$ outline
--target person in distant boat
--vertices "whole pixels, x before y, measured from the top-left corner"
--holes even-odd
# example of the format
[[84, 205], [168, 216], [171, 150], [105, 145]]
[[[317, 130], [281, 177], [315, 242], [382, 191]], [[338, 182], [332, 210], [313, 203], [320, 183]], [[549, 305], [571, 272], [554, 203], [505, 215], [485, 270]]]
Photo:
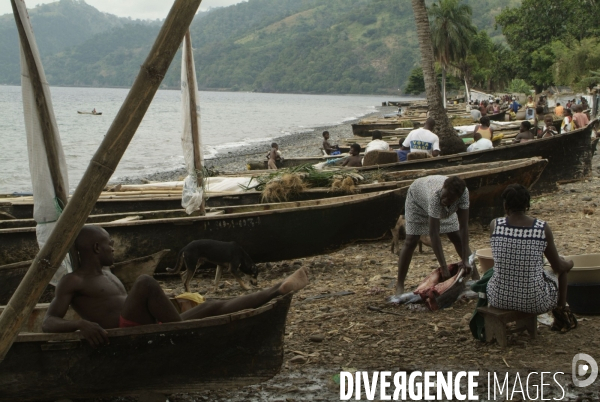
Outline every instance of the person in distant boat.
[[97, 114], [95, 107], [92, 111], [92, 114], [95, 114], [93, 115]]
[[520, 127], [520, 131], [517, 135], [513, 141], [514, 143], [518, 143], [530, 141], [535, 139], [535, 135], [531, 132], [532, 124], [527, 120], [526, 120], [521, 123]]
[[573, 107], [575, 112], [573, 115], [573, 120], [575, 121], [576, 125], [578, 128], [582, 128], [586, 127], [589, 123], [589, 119], [588, 116], [582, 111], [584, 110], [583, 105], [579, 104]]
[[[58, 333], [81, 331], [84, 337], [95, 348], [110, 341], [106, 329], [174, 322], [216, 316], [259, 307], [278, 296], [302, 289], [308, 284], [308, 269], [300, 268], [283, 281], [268, 289], [227, 300], [207, 300], [193, 307], [193, 303], [187, 303], [181, 315], [155, 279], [147, 275], [143, 275], [138, 278], [128, 294], [120, 280], [107, 269], [113, 264], [113, 241], [105, 230], [97, 226], [84, 226], [76, 239], [75, 245], [81, 260], [80, 266], [75, 272], [65, 275], [57, 285], [54, 298], [49, 307], [42, 326], [44, 332]], [[65, 321], [64, 317], [70, 305], [82, 319]]]
[[486, 116], [488, 112], [487, 111], [488, 102], [486, 101], [482, 101], [479, 107], [479, 110], [481, 114], [481, 116]]
[[353, 143], [350, 147], [350, 152], [349, 150], [350, 155], [342, 164], [343, 167], [362, 167], [362, 157], [359, 156], [361, 148], [359, 144], [355, 143]]
[[337, 155], [341, 154], [341, 153], [337, 144], [332, 146], [329, 142], [330, 134], [327, 130], [322, 133], [323, 137], [323, 149], [326, 153], [328, 155]]
[[[469, 214], [469, 192], [464, 181], [458, 177], [454, 176], [449, 177], [438, 175], [432, 175], [415, 180], [408, 190], [405, 206], [406, 238], [398, 260], [398, 273], [395, 294], [400, 296], [404, 291], [404, 285], [414, 251], [422, 235], [429, 235], [431, 240], [431, 246], [434, 252], [444, 280], [450, 277], [442, 245], [440, 234], [447, 234], [461, 260], [467, 269], [471, 268], [468, 260], [470, 255], [468, 222]], [[475, 280], [480, 278], [476, 270], [471, 270]]]
[[565, 116], [561, 125], [561, 132], [564, 133], [570, 132], [576, 128], [576, 124], [573, 120], [572, 111], [568, 108], [564, 110], [564, 114]]
[[500, 101], [498, 98], [493, 105], [492, 108], [492, 114], [497, 114], [501, 112]]
[[544, 116], [544, 126], [542, 127], [542, 131], [540, 135], [540, 138], [549, 138], [559, 134], [553, 124], [554, 120], [552, 114], [548, 114]]
[[408, 157], [410, 153], [410, 149], [404, 149], [402, 145], [403, 139], [400, 139], [399, 142], [400, 148], [396, 150], [397, 155], [398, 153], [399, 162], [403, 162], [408, 160]]
[[368, 143], [365, 149], [365, 155], [370, 152], [375, 150], [382, 151], [389, 151], [390, 149], [389, 143], [382, 140], [382, 134], [380, 130], [375, 130], [372, 135], [372, 141]]
[[555, 107], [554, 114], [559, 117], [563, 117], [564, 115], [564, 108], [565, 107], [561, 106], [561, 103], [557, 103], [557, 106]]
[[479, 125], [475, 128], [474, 133], [480, 133], [481, 137], [483, 138], [491, 141], [493, 137], [493, 130], [490, 126], [490, 118], [487, 116], [483, 116], [480, 120], [480, 125]]
[[424, 152], [434, 157], [440, 156], [439, 137], [432, 132], [435, 127], [435, 120], [432, 118], [428, 118], [423, 127], [411, 131], [402, 144], [402, 150], [410, 150], [411, 153], [416, 152]]
[[472, 152], [481, 150], [492, 149], [493, 147], [493, 143], [489, 139], [483, 138], [482, 137], [481, 133], [477, 132], [475, 133], [474, 134], [474, 143], [470, 145], [467, 149], [467, 152]]
[[279, 152], [278, 144], [276, 143], [272, 143], [271, 146], [271, 150], [267, 156], [268, 160], [268, 169], [277, 170], [278, 168], [276, 162], [282, 160], [281, 154]]

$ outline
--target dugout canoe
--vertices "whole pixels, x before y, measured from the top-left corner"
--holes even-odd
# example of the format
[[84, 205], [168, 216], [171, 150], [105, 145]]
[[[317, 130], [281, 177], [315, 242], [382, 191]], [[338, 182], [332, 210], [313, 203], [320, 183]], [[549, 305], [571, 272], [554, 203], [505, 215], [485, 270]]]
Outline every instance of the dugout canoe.
[[[160, 199], [132, 198], [122, 197], [117, 199], [98, 201], [89, 218], [88, 223], [110, 222], [119, 219], [133, 218], [154, 219], [161, 219], [182, 215], [178, 211], [173, 214], [167, 211], [180, 210], [180, 197], [175, 203], [172, 197]], [[459, 175], [473, 171], [493, 175], [504, 170], [512, 170], [520, 168], [522, 164], [535, 164], [539, 158], [531, 158], [529, 159], [502, 161], [479, 164], [449, 166], [436, 169], [421, 169], [397, 171], [389, 174], [387, 182], [357, 185], [355, 189], [357, 193], [365, 193], [388, 190], [398, 188], [417, 178], [435, 174], [444, 175]], [[212, 208], [259, 204], [263, 203], [262, 193], [253, 191], [244, 193], [214, 196], [207, 199], [208, 212], [211, 213]], [[11, 212], [23, 218], [14, 220], [0, 221], [0, 230], [14, 228], [34, 226], [35, 223], [32, 218], [33, 204], [13, 204]], [[328, 186], [319, 188], [309, 188], [302, 192], [291, 196], [289, 201], [304, 201], [343, 196], [344, 193], [332, 191]], [[147, 203], [156, 208], [152, 209], [142, 204]], [[136, 206], [139, 210], [135, 210]]]
[[[153, 275], [159, 262], [170, 250], [167, 249], [147, 256], [116, 263], [111, 267], [111, 271], [119, 278], [128, 291], [140, 275]], [[0, 266], [0, 305], [7, 304], [33, 261], [29, 260], [21, 262]], [[50, 300], [53, 296], [53, 287], [49, 286], [42, 297], [42, 300]]]
[[[142, 220], [122, 223], [112, 221], [125, 218], [128, 214], [115, 214], [91, 216], [87, 223], [95, 223], [105, 228], [115, 240], [115, 259], [122, 260], [148, 255], [152, 250], [168, 248], [174, 251], [165, 256], [157, 269], [157, 273], [174, 265], [177, 251], [193, 240], [204, 238], [225, 241], [236, 241], [248, 252], [255, 262], [277, 261], [321, 254], [339, 249], [355, 241], [380, 239], [392, 227], [403, 209], [407, 186], [415, 179], [431, 174], [456, 175], [465, 179], [472, 197], [471, 219], [487, 224], [493, 217], [501, 215], [503, 211], [499, 195], [508, 184], [520, 183], [528, 187], [535, 183], [547, 162], [538, 158], [522, 161], [507, 161], [481, 165], [463, 166], [427, 171], [420, 170], [388, 173], [389, 179], [395, 181], [358, 186], [362, 194], [343, 197], [327, 188], [308, 189], [297, 198], [319, 198], [307, 201], [224, 207], [211, 210], [206, 216], [187, 217], [184, 211], [159, 211], [140, 213]], [[16, 222], [12, 223], [30, 226], [0, 229], [0, 263], [7, 264], [32, 258], [38, 250], [35, 234], [34, 222]], [[361, 217], [361, 225], [355, 225], [356, 214]]]
[[[279, 373], [284, 357], [284, 339], [286, 320], [292, 294], [277, 298], [259, 308], [232, 314], [187, 321], [108, 330], [110, 344], [94, 349], [82, 338], [80, 332], [55, 334], [41, 333], [36, 325], [25, 326], [0, 365], [0, 401], [25, 401], [79, 399], [146, 395], [201, 392], [210, 389], [237, 388], [266, 381]], [[33, 325], [44, 315], [48, 305], [37, 305], [29, 321]]]
[[370, 170], [395, 171], [418, 169], [433, 169], [451, 166], [493, 162], [527, 158], [538, 156], [548, 160], [548, 165], [532, 189], [535, 194], [556, 191], [560, 183], [587, 179], [591, 176], [592, 168], [592, 157], [596, 150], [597, 138], [592, 139], [593, 126], [598, 122], [594, 119], [587, 127], [562, 134], [549, 138], [539, 139], [523, 143], [499, 146], [492, 149], [473, 152], [468, 152], [412, 161], [358, 168], [359, 173]]
[[[278, 168], [285, 168], [299, 166], [307, 164], [313, 165], [319, 163], [335, 160], [340, 160], [345, 158], [349, 155], [329, 155], [325, 156], [308, 157], [288, 158], [284, 159], [278, 163]], [[247, 170], [268, 170], [268, 160], [253, 160], [247, 161]]]
[[[161, 273], [165, 268], [175, 266], [176, 252], [193, 240], [206, 239], [237, 242], [251, 257], [255, 262], [277, 261], [311, 256], [331, 252], [358, 241], [380, 239], [393, 227], [399, 215], [401, 195], [395, 190], [377, 192], [305, 201], [225, 207], [211, 211], [205, 216], [187, 216], [183, 210], [163, 211], [148, 215], [150, 219], [144, 219], [145, 213], [137, 213], [143, 218], [137, 221], [99, 223], [112, 237], [115, 243], [115, 259], [121, 261], [148, 255], [156, 250], [165, 249], [175, 250], [164, 257], [156, 270]], [[0, 264], [8, 264], [34, 258], [38, 250], [34, 226], [0, 230]]]
[[96, 113], [81, 111], [77, 111], [78, 114], [84, 114], [97, 116], [102, 115], [102, 112], [98, 112]]

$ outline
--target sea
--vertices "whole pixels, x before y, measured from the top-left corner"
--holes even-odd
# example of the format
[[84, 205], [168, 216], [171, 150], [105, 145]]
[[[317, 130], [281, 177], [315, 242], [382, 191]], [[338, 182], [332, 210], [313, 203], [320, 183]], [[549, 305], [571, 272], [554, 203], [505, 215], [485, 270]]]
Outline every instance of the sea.
[[[318, 127], [338, 125], [374, 112], [383, 101], [402, 100], [402, 97], [376, 96], [314, 95], [200, 91], [201, 119], [201, 140], [205, 159], [213, 158], [221, 153], [286, 135], [313, 131]], [[118, 88], [93, 88], [51, 87], [51, 98], [68, 167], [70, 192], [74, 190], [127, 95], [129, 90]], [[184, 166], [180, 139], [182, 123], [180, 90], [159, 90], [118, 166], [111, 180], [117, 180], [121, 177], [140, 177], [146, 174], [173, 170]], [[0, 86], [0, 194], [32, 191], [28, 161], [22, 102], [21, 88], [17, 86]], [[94, 108], [103, 115], [78, 114], [77, 111], [90, 111]]]

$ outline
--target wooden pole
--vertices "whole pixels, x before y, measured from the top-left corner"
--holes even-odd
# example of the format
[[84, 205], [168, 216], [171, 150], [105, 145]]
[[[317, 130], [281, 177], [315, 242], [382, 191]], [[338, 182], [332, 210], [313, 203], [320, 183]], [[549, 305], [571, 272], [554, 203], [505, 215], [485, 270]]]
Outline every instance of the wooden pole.
[[20, 284], [0, 317], [0, 362], [4, 359], [16, 337], [22, 324], [29, 316], [44, 289], [52, 277], [83, 226], [97, 199], [116, 168], [150, 104], [198, 9], [202, 0], [175, 0], [162, 28], [129, 93], [88, 167], [84, 175], [44, 247], [40, 250]]
[[[61, 173], [57, 145], [57, 133], [55, 132], [39, 69], [36, 63], [32, 48], [26, 33], [23, 23], [22, 15], [19, 12], [15, 0], [11, 0], [12, 6], [21, 46], [27, 66], [30, 81], [33, 89], [38, 118], [41, 126], [47, 160], [48, 165], [56, 197], [60, 202], [61, 209], [64, 209], [68, 201], [68, 193]], [[71, 265], [74, 270], [78, 268], [78, 256], [75, 250], [71, 249], [69, 253], [70, 255]]]
[[[190, 31], [188, 30], [185, 35], [185, 40], [186, 60], [185, 58], [189, 100], [192, 137], [194, 157], [194, 167], [197, 177], [197, 186], [202, 187], [204, 178], [202, 173], [203, 169], [201, 160], [200, 137], [198, 122], [196, 98], [197, 88], [195, 82], [195, 70], [193, 66], [193, 54]], [[199, 211], [203, 215], [205, 214], [204, 199], [203, 200]]]

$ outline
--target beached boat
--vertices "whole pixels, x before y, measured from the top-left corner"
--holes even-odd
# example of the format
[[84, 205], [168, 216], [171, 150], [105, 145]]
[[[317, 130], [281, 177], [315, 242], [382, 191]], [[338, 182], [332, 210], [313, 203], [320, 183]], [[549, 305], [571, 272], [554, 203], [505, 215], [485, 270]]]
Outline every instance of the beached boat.
[[591, 139], [593, 127], [598, 121], [594, 120], [587, 127], [553, 137], [497, 147], [489, 150], [455, 154], [413, 161], [384, 165], [380, 165], [358, 168], [359, 171], [377, 170], [394, 171], [417, 169], [433, 169], [456, 165], [461, 165], [527, 158], [538, 156], [548, 160], [549, 164], [532, 190], [535, 193], [551, 192], [557, 190], [557, 183], [582, 180], [590, 177], [592, 170], [592, 157], [595, 152], [598, 139]]
[[86, 114], [93, 115], [97, 116], [102, 115], [102, 112], [95, 112], [97, 113], [82, 111], [77, 111], [78, 114]]
[[[148, 256], [133, 259], [117, 263], [112, 266], [111, 270], [121, 281], [127, 290], [129, 290], [137, 278], [141, 275], [153, 275], [159, 262], [170, 250], [166, 249]], [[32, 260], [0, 266], [0, 305], [7, 303], [26, 273], [32, 262]], [[53, 287], [49, 287], [42, 298], [42, 300], [53, 297]]]
[[[306, 157], [290, 158], [286, 158], [279, 162], [278, 163], [278, 168], [285, 168], [299, 166], [307, 164], [311, 164], [312, 165], [324, 162], [343, 159], [349, 155], [328, 155], [326, 156]], [[261, 161], [253, 160], [247, 162], [247, 170], [268, 170], [268, 160], [266, 159]]]
[[[109, 232], [115, 243], [115, 259], [121, 261], [151, 254], [154, 250], [167, 249], [175, 250], [164, 257], [157, 270], [162, 272], [166, 266], [175, 266], [176, 252], [193, 240], [205, 238], [223, 241], [235, 241], [257, 262], [276, 261], [310, 256], [337, 250], [356, 241], [378, 239], [384, 236], [398, 218], [402, 200], [400, 192], [393, 190], [307, 201], [225, 207], [208, 212], [206, 216], [188, 216], [183, 210], [159, 211], [153, 214], [136, 213], [140, 220], [98, 223]], [[34, 226], [0, 230], [0, 265], [32, 259], [38, 251]], [[120, 219], [119, 215], [100, 217], [100, 221]]]
[[284, 357], [284, 337], [287, 314], [292, 298], [290, 294], [275, 299], [259, 308], [226, 315], [187, 321], [108, 330], [110, 344], [94, 349], [82, 337], [80, 332], [53, 334], [40, 332], [40, 325], [48, 305], [37, 305], [28, 322], [0, 365], [0, 401], [24, 401], [78, 399], [156, 394], [189, 393], [224, 388], [237, 388], [265, 381], [279, 373]]
[[[486, 224], [503, 211], [499, 196], [507, 184], [520, 183], [529, 187], [536, 181], [546, 165], [546, 161], [534, 158], [521, 161], [505, 161], [481, 165], [459, 166], [443, 169], [390, 172], [388, 179], [393, 181], [357, 186], [358, 195], [342, 196], [328, 188], [315, 188], [307, 190], [292, 198], [296, 200], [310, 199], [306, 201], [222, 207], [210, 210], [206, 216], [187, 216], [183, 210], [143, 212], [134, 213], [140, 220], [123, 222], [131, 213], [89, 216], [88, 223], [98, 224], [106, 229], [115, 240], [115, 256], [119, 261], [149, 254], [152, 250], [167, 248], [175, 250], [165, 257], [159, 266], [157, 273], [174, 264], [177, 251], [193, 240], [204, 238], [226, 241], [236, 241], [248, 252], [255, 262], [274, 261], [310, 256], [338, 249], [358, 240], [372, 240], [380, 238], [392, 227], [404, 208], [406, 189], [414, 179], [432, 174], [455, 175], [464, 178], [471, 193], [471, 219]], [[0, 232], [0, 263], [7, 264], [32, 258], [38, 251], [33, 220], [2, 221]], [[260, 197], [260, 193], [239, 194], [240, 198]], [[356, 213], [360, 215], [361, 224], [356, 223]]]

